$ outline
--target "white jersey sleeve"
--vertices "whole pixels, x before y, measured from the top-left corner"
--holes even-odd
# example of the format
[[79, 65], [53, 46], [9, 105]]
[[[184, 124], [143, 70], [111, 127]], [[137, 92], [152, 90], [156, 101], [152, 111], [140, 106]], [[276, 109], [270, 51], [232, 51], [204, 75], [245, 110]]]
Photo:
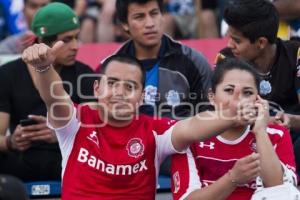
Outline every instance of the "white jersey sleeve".
[[[74, 106], [74, 108], [71, 119], [70, 120], [65, 126], [59, 128], [55, 128], [50, 124], [48, 116], [47, 119], [47, 124], [49, 128], [55, 131], [58, 141], [62, 156], [62, 169], [65, 169], [67, 163], [66, 163], [72, 150], [76, 135], [80, 127], [80, 123], [78, 119], [76, 117], [77, 110]], [[64, 172], [63, 170], [62, 175]]]
[[172, 140], [172, 134], [174, 126], [174, 125], [167, 130], [166, 130], [164, 134], [158, 135], [154, 130], [153, 132], [156, 142], [156, 153], [158, 164], [160, 165], [164, 159], [168, 156], [172, 154], [179, 153], [185, 153], [185, 151], [181, 152], [178, 152], [173, 145]]
[[177, 153], [182, 154], [180, 153], [185, 153], [185, 151], [181, 152], [178, 152], [173, 145], [172, 140], [172, 136], [174, 125], [173, 125], [162, 134], [158, 135], [154, 130], [153, 133], [155, 138], [156, 144], [155, 164], [156, 166], [156, 174], [158, 177], [159, 171], [159, 169], [161, 164], [167, 156]]

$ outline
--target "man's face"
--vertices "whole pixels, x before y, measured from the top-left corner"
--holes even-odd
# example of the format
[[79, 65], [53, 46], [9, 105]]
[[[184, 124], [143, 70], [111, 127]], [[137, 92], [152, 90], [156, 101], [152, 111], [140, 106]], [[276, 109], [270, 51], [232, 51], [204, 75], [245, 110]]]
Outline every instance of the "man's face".
[[31, 25], [31, 23], [34, 16], [38, 10], [40, 8], [46, 5], [51, 1], [49, 0], [27, 0], [27, 1], [24, 6], [24, 14], [27, 20], [29, 28]]
[[149, 47], [156, 46], [160, 43], [163, 32], [163, 17], [158, 4], [156, 1], [150, 1], [144, 4], [131, 3], [128, 8], [128, 12], [127, 23], [122, 24], [125, 31], [129, 31], [130, 35], [135, 42], [140, 46]]
[[115, 121], [128, 121], [132, 119], [137, 109], [141, 103], [143, 94], [142, 79], [142, 73], [138, 66], [118, 61], [111, 61], [108, 65], [105, 72], [104, 76], [101, 78], [100, 82], [96, 81], [94, 85], [94, 91], [95, 95], [98, 99], [98, 102], [103, 110], [102, 120]]
[[236, 29], [230, 26], [229, 25], [228, 34], [229, 40], [227, 45], [232, 51], [235, 57], [238, 58], [248, 61], [254, 61], [258, 56], [260, 52], [256, 42], [252, 43], [250, 41], [248, 38], [244, 37], [242, 33]]
[[64, 46], [60, 49], [57, 55], [55, 62], [55, 64], [59, 65], [63, 65], [68, 66], [73, 65], [75, 62], [76, 55], [78, 50], [78, 36], [80, 31], [79, 29], [75, 29], [75, 30], [68, 31], [57, 35], [57, 39], [56, 41], [52, 43], [52, 45], [56, 42], [61, 40], [62, 41], [64, 42]]

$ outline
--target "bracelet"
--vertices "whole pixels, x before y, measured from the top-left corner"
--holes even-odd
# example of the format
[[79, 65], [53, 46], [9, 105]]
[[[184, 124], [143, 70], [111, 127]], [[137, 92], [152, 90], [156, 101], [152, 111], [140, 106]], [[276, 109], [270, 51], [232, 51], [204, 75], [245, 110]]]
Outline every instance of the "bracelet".
[[228, 173], [227, 173], [232, 184], [237, 187], [237, 186], [241, 185], [232, 177], [232, 170], [229, 170]]
[[35, 71], [41, 73], [48, 71], [50, 68], [51, 66], [52, 68], [52, 65], [48, 65], [46, 68], [40, 69], [39, 69], [35, 67]]
[[6, 138], [6, 142], [7, 150], [9, 151], [13, 150], [12, 139], [11, 141], [12, 135], [8, 135]]

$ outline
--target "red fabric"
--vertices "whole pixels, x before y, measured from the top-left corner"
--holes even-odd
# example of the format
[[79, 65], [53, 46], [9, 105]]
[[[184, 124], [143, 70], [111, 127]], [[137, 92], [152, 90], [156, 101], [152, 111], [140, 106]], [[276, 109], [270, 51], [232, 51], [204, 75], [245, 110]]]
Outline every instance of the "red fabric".
[[[179, 199], [188, 192], [189, 187], [193, 187], [188, 183], [192, 180], [197, 180], [201, 182], [197, 188], [204, 187], [211, 184], [225, 174], [232, 168], [236, 161], [238, 159], [251, 154], [256, 148], [254, 133], [250, 132], [242, 140], [232, 144], [227, 144], [222, 142], [216, 137], [210, 139], [204, 142], [196, 143], [191, 146], [194, 162], [196, 163], [197, 173], [190, 173], [190, 171], [186, 154], [173, 156], [172, 163], [172, 175], [177, 172], [180, 178], [180, 187], [175, 194], [174, 190], [174, 186], [172, 186], [173, 196], [175, 200]], [[268, 131], [270, 139], [280, 160], [290, 169], [292, 169], [295, 173], [295, 160], [292, 147], [291, 139], [288, 131], [283, 127], [276, 125], [270, 125]], [[226, 199], [231, 200], [239, 200], [241, 199], [246, 200], [250, 199], [256, 187], [254, 180], [243, 187], [239, 187]]]
[[[158, 136], [166, 133], [164, 132], [171, 127], [175, 121], [164, 118], [160, 119], [155, 119], [141, 114], [138, 119], [134, 119], [132, 123], [126, 127], [118, 128], [103, 124], [98, 115], [98, 110], [91, 110], [88, 106], [78, 107], [78, 117], [81, 123], [81, 126], [76, 135], [74, 144], [67, 144], [72, 146], [72, 150], [68, 159], [63, 178], [62, 199], [67, 200], [123, 200], [131, 199], [146, 200], [151, 200], [155, 198], [157, 166], [155, 162], [156, 156], [162, 156], [157, 154], [157, 148], [163, 148], [156, 146], [156, 139], [153, 133], [154, 130]], [[63, 151], [66, 144], [63, 144], [60, 149]], [[69, 133], [59, 133], [63, 135]], [[93, 126], [98, 125], [98, 127]]]

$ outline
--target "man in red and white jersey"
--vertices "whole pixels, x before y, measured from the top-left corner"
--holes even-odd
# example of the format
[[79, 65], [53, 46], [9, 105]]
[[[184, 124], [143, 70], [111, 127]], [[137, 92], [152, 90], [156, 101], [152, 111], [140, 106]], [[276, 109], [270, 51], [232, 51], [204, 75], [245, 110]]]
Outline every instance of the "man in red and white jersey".
[[[35, 79], [37, 88], [47, 107], [49, 124], [56, 131], [63, 158], [63, 166], [62, 199], [70, 200], [85, 199], [91, 200], [134, 199], [154, 199], [157, 180], [158, 167], [164, 158], [171, 154], [185, 151], [189, 144], [198, 140], [203, 140], [215, 135], [234, 124], [242, 122], [241, 118], [249, 124], [254, 119], [241, 116], [237, 118], [237, 113], [236, 105], [222, 111], [223, 116], [228, 119], [223, 119], [218, 112], [205, 112], [179, 122], [166, 119], [159, 119], [137, 114], [138, 108], [143, 100], [143, 89], [145, 73], [140, 63], [134, 58], [124, 55], [115, 55], [107, 58], [101, 67], [100, 78], [94, 84], [94, 93], [98, 100], [98, 105], [74, 106], [70, 98], [64, 90], [59, 77], [51, 66], [59, 49], [63, 46], [63, 42], [57, 42], [51, 48], [43, 44], [34, 45], [23, 52], [23, 60], [36, 70]], [[238, 104], [238, 95], [236, 97], [231, 103]], [[245, 112], [255, 112], [255, 107]], [[207, 120], [215, 122], [207, 124]]]

